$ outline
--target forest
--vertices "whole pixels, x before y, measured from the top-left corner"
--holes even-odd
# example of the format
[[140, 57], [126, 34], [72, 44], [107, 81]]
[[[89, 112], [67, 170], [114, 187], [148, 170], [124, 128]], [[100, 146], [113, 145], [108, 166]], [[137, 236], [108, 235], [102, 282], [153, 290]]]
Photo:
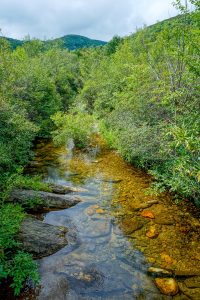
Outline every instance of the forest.
[[175, 4], [180, 12], [179, 16], [151, 26], [138, 29], [136, 33], [123, 38], [116, 36], [107, 44], [102, 46], [71, 51], [63, 48], [58, 42], [46, 44], [38, 40], [32, 40], [13, 49], [5, 38], [0, 39], [0, 281], [8, 279], [17, 296], [28, 277], [35, 282], [39, 281], [37, 266], [31, 255], [23, 250], [15, 237], [27, 211], [21, 206], [10, 201], [9, 195], [13, 188], [27, 186], [37, 190], [41, 184], [38, 179], [25, 176], [22, 172], [34, 155], [33, 147], [38, 139], [52, 139], [56, 145], [65, 144], [69, 138], [73, 138], [77, 148], [86, 148], [96, 132], [102, 136], [110, 148], [117, 150], [125, 160], [149, 173], [153, 179], [151, 192], [157, 194], [166, 190], [172, 193], [176, 202], [186, 198], [200, 207], [200, 41], [200, 0], [190, 0], [194, 7], [191, 12], [177, 0]]

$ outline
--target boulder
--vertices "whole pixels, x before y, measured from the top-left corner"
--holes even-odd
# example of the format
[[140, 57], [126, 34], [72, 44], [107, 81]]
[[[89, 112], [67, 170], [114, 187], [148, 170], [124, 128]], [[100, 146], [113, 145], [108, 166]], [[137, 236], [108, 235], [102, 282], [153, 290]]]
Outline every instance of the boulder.
[[172, 296], [176, 295], [179, 291], [179, 289], [178, 284], [174, 278], [156, 278], [155, 280], [155, 284], [162, 294], [170, 296]]
[[67, 240], [65, 236], [66, 232], [67, 232], [67, 228], [60, 226], [56, 226], [44, 223], [41, 221], [33, 217], [29, 217], [24, 220], [21, 226], [17, 239], [22, 242], [23, 249], [28, 252], [33, 254], [34, 258], [39, 258], [43, 257], [48, 256], [56, 252], [63, 247], [68, 244]]
[[14, 202], [19, 203], [23, 206], [34, 210], [63, 209], [68, 208], [77, 204], [81, 201], [81, 198], [77, 196], [73, 195], [63, 195], [52, 193], [39, 191], [29, 190], [15, 190], [10, 194], [10, 199]]

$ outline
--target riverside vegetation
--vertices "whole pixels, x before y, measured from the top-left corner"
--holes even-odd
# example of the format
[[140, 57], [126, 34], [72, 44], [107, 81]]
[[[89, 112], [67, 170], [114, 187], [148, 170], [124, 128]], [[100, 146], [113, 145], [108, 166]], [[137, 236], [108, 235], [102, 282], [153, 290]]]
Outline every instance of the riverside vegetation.
[[200, 141], [199, 137], [200, 121], [199, 115], [200, 107], [199, 91], [200, 59], [200, 0], [190, 0], [194, 8], [192, 13], [177, 0], [175, 4], [180, 10], [180, 16], [137, 31], [137, 33], [124, 38], [115, 37], [107, 45], [96, 48], [82, 49], [71, 52], [61, 47], [59, 43], [45, 44], [37, 40], [30, 41], [13, 50], [6, 39], [0, 39], [0, 183], [0, 280], [9, 280], [17, 296], [28, 277], [37, 283], [39, 279], [36, 266], [30, 254], [24, 252], [20, 244], [15, 237], [26, 214], [22, 207], [8, 202], [10, 193], [13, 188], [27, 187], [35, 190], [48, 189], [38, 178], [30, 178], [23, 175], [23, 169], [33, 157], [33, 144], [37, 138], [53, 138], [56, 144], [66, 143], [67, 139], [73, 138], [77, 147], [81, 148], [86, 147], [91, 141], [93, 134], [99, 130], [111, 148], [117, 149], [126, 160], [148, 171], [154, 177], [151, 192], [158, 193], [169, 189], [173, 194], [176, 202], [185, 196], [199, 207], [200, 186]]

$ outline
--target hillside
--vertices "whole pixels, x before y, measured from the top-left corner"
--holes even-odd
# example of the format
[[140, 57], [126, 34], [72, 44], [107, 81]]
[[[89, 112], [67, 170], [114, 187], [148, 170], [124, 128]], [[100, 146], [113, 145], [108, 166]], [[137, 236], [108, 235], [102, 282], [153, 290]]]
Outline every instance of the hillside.
[[56, 41], [61, 41], [63, 44], [64, 48], [68, 48], [70, 50], [75, 50], [81, 48], [87, 48], [92, 47], [101, 46], [106, 44], [106, 42], [98, 40], [91, 39], [83, 36], [77, 35], [67, 35], [55, 40]]
[[[60, 38], [45, 41], [44, 43], [55, 42], [53, 41], [60, 42], [62, 43], [60, 44], [64, 46], [63, 47], [68, 49], [70, 50], [74, 50], [82, 48], [96, 47], [99, 46], [104, 45], [107, 43], [104, 41], [96, 40], [88, 38], [83, 36], [77, 35], [67, 35]], [[26, 42], [20, 40], [9, 38], [6, 37], [6, 38], [9, 42], [11, 45], [12, 49], [16, 49], [16, 47], [20, 46]]]
[[23, 41], [11, 38], [6, 38], [9, 42], [11, 45], [12, 49], [16, 49], [17, 47], [22, 45], [23, 43]]

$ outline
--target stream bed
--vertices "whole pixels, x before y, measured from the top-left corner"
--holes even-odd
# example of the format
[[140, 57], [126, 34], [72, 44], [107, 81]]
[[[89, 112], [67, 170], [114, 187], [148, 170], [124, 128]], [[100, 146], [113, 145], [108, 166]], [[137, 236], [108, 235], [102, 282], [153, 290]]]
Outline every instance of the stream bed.
[[[150, 184], [150, 178], [143, 172], [124, 162], [116, 152], [99, 145], [94, 146], [86, 151], [74, 151], [72, 142], [68, 147], [56, 148], [50, 143], [41, 142], [36, 148], [36, 157], [27, 171], [31, 174], [39, 174], [43, 176], [44, 180], [53, 183], [81, 188], [81, 192], [75, 193], [83, 199], [77, 206], [58, 211], [51, 211], [43, 215], [45, 223], [68, 227], [67, 235], [68, 245], [53, 255], [38, 260], [41, 279], [36, 298], [40, 300], [68, 300], [111, 299], [115, 300], [138, 299], [156, 300], [169, 299], [200, 299], [200, 286], [188, 287], [185, 281], [200, 276], [200, 259], [199, 224], [198, 213], [195, 209], [189, 210], [187, 203], [180, 206], [175, 205], [168, 194], [157, 197], [147, 195], [146, 191]], [[162, 294], [154, 281], [155, 275], [149, 274], [148, 269], [152, 266], [172, 270], [180, 290], [173, 296], [167, 296]], [[143, 210], [136, 209], [142, 204], [150, 201], [156, 202], [148, 208]]]

